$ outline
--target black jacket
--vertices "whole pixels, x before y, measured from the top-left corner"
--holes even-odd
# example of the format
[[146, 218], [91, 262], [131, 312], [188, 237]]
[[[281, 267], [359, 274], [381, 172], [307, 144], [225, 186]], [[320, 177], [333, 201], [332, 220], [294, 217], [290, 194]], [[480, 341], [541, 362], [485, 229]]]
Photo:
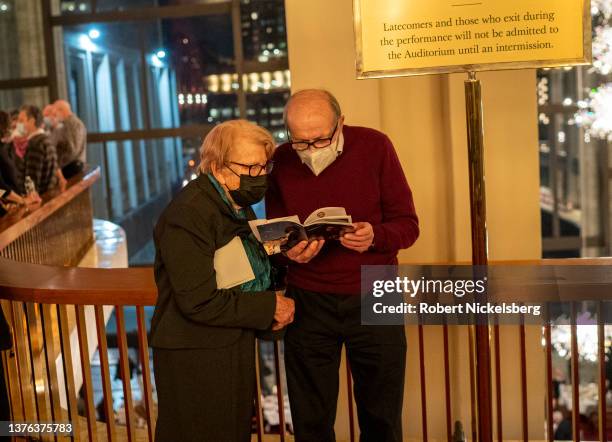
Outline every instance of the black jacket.
[[246, 221], [233, 219], [230, 209], [224, 202], [206, 175], [202, 175], [184, 187], [163, 212], [155, 228], [154, 235], [156, 254], [154, 271], [158, 292], [158, 298], [151, 326], [151, 346], [161, 348], [220, 348], [234, 343], [245, 329], [265, 330], [271, 326], [276, 306], [275, 292], [243, 292], [239, 288], [227, 289], [217, 289], [213, 262], [214, 252], [225, 245], [237, 235], [248, 235], [249, 227]]

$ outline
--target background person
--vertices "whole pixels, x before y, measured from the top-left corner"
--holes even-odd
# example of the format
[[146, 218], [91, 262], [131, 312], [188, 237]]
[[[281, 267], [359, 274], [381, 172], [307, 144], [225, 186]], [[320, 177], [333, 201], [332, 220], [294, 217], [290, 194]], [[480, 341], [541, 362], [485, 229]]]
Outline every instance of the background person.
[[[281, 329], [293, 320], [294, 302], [269, 289], [271, 283], [270, 266], [265, 251], [252, 234], [247, 221], [255, 216], [250, 206], [264, 198], [274, 143], [269, 131], [243, 120], [221, 123], [207, 135], [201, 149], [200, 176], [183, 188], [161, 215], [154, 232], [156, 250], [155, 277], [159, 293], [151, 328], [151, 342], [158, 399], [157, 442], [219, 442], [223, 441], [244, 442], [251, 440], [251, 422], [255, 389], [255, 330]], [[215, 252], [237, 236], [241, 238], [256, 279], [230, 289], [217, 289], [213, 261]]]
[[11, 195], [17, 195], [17, 190], [16, 181], [17, 183], [15, 165], [9, 154], [9, 149], [12, 148], [11, 143], [12, 138], [11, 131], [11, 118], [9, 113], [4, 111], [0, 111], [0, 189], [5, 190], [5, 197]]
[[58, 164], [64, 177], [68, 179], [82, 171], [86, 160], [86, 147], [87, 131], [84, 124], [72, 111], [70, 104], [64, 100], [57, 100], [53, 105], [52, 109], [53, 113], [49, 115], [50, 122], [54, 124], [52, 131], [52, 140], [56, 147], [58, 158]]
[[49, 135], [56, 126], [56, 120], [55, 109], [53, 104], [49, 104], [44, 107], [42, 111], [43, 117], [43, 128]]
[[26, 194], [25, 183], [26, 177], [30, 177], [34, 183], [36, 192], [41, 195], [56, 186], [57, 179], [55, 174], [57, 167], [57, 158], [55, 148], [51, 141], [42, 128], [42, 113], [38, 107], [30, 105], [25, 105], [20, 110], [15, 131], [17, 136], [12, 139], [12, 148], [8, 149], [9, 158], [15, 164], [15, 185], [19, 193]]
[[404, 389], [406, 343], [404, 326], [362, 326], [360, 307], [361, 265], [396, 265], [398, 249], [410, 247], [417, 240], [419, 229], [411, 192], [392, 144], [388, 137], [376, 130], [345, 125], [338, 102], [328, 91], [306, 90], [293, 95], [286, 106], [285, 117], [289, 142], [279, 147], [274, 154], [275, 168], [270, 177], [270, 188], [266, 199], [267, 219], [297, 214], [301, 220], [320, 207], [342, 206], [353, 217], [355, 232], [344, 234], [339, 241], [303, 241], [288, 251], [287, 296], [295, 300], [296, 310], [295, 322], [288, 327], [285, 337], [285, 363], [296, 441], [330, 442], [335, 440], [334, 429], [339, 383], [339, 369], [342, 345], [346, 346], [347, 354], [354, 380], [354, 388], [362, 441], [382, 442], [402, 440], [401, 418]]

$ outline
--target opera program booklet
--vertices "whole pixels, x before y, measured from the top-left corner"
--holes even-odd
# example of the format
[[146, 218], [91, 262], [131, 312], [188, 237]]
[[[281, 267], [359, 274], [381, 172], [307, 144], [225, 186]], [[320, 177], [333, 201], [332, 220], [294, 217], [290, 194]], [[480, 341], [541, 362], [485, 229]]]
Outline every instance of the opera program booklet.
[[219, 289], [228, 289], [249, 281], [255, 279], [255, 276], [242, 241], [237, 235], [229, 243], [217, 250], [214, 255], [214, 265], [217, 287]]
[[312, 241], [317, 239], [332, 240], [337, 240], [345, 233], [354, 231], [351, 216], [346, 214], [346, 210], [341, 207], [328, 207], [314, 210], [302, 224], [297, 215], [269, 220], [265, 219], [259, 219], [248, 222], [255, 236], [263, 245], [268, 255], [284, 252], [304, 240]]

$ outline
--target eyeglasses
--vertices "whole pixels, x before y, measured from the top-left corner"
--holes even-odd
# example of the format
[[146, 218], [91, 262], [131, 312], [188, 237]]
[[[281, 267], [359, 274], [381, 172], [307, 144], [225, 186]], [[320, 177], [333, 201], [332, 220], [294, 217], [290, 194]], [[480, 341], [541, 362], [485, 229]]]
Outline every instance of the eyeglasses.
[[[258, 164], [252, 164], [252, 165], [235, 162], [230, 161], [229, 164], [234, 164], [246, 168], [248, 168], [248, 172], [249, 176], [254, 177], [260, 176], [264, 170], [268, 174], [273, 170], [274, 161], [270, 160], [264, 165]], [[236, 175], [240, 177], [240, 174], [236, 172], [227, 165], [225, 166]]]
[[303, 151], [309, 149], [311, 146], [315, 148], [323, 148], [327, 147], [331, 144], [340, 123], [337, 121], [331, 136], [324, 138], [320, 138], [312, 141], [300, 140], [296, 141], [292, 140], [289, 132], [287, 129], [287, 136], [293, 149], [297, 151]]

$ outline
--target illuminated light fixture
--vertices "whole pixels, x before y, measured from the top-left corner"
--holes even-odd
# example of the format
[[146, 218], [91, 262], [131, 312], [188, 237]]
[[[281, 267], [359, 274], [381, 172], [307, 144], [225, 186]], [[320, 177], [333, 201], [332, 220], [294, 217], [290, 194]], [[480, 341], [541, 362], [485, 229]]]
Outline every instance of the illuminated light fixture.
[[607, 83], [591, 91], [589, 99], [584, 101], [579, 102], [580, 111], [574, 116], [575, 120], [580, 126], [584, 127], [586, 132], [589, 136], [589, 140], [594, 137], [603, 140], [612, 141], [612, 83]]
[[205, 94], [201, 94], [201, 100], [202, 104], [206, 104], [208, 102], [207, 99], [207, 95]]
[[258, 13], [256, 12], [252, 12], [251, 15], [251, 19], [253, 20], [257, 20], [258, 18]]
[[602, 14], [607, 21], [612, 17], [612, 2], [609, 0], [591, 0], [591, 11], [592, 15], [596, 16], [597, 15]]
[[[583, 325], [579, 322], [581, 324], [576, 327], [576, 336], [579, 351], [578, 356], [579, 360], [594, 363], [598, 361], [598, 329], [597, 325], [593, 325], [587, 324]], [[571, 327], [568, 325], [558, 325], [551, 328], [552, 347], [558, 354], [562, 358], [569, 360], [571, 357]], [[604, 337], [604, 347], [609, 347], [611, 338], [610, 332], [606, 331]], [[581, 321], [580, 316], [577, 321]], [[589, 319], [585, 318], [585, 322]]]
[[559, 143], [564, 143], [566, 140], [566, 136], [565, 132], [561, 131], [559, 131], [558, 134], [558, 139]]
[[223, 74], [220, 76], [221, 82], [221, 91], [224, 92], [230, 92], [232, 89], [232, 76], [229, 74]]
[[191, 105], [192, 103], [193, 105], [194, 99], [193, 101], [193, 96], [192, 94], [188, 94], [187, 97], [187, 103]]
[[272, 74], [269, 72], [262, 72], [261, 75], [262, 85], [264, 90], [268, 90], [271, 88]]
[[94, 28], [88, 32], [88, 34], [89, 38], [93, 40], [98, 39], [101, 35], [100, 31], [98, 29]]
[[163, 63], [156, 54], [153, 54], [151, 57], [151, 61], [154, 67], [163, 67]]
[[201, 104], [201, 96], [198, 94], [196, 94], [195, 97], [195, 103], [197, 104]]
[[593, 65], [593, 69], [603, 76], [610, 74], [612, 71], [612, 27], [607, 25], [605, 26], [599, 26], [595, 28], [595, 35], [592, 44]]
[[156, 54], [157, 56], [160, 60], [165, 58], [166, 56], [166, 52], [163, 50], [158, 50]]
[[563, 105], [566, 106], [570, 106], [573, 102], [571, 98], [568, 97], [563, 100]]
[[79, 37], [78, 42], [79, 40], [79, 45], [84, 49], [91, 52], [96, 50], [97, 46], [92, 42], [89, 36], [85, 34], [81, 34]]
[[210, 75], [208, 78], [208, 90], [212, 92], [217, 93], [219, 90], [219, 79], [218, 75]]
[[87, 7], [88, 6], [84, 3], [80, 3], [79, 6], [79, 10], [82, 11], [86, 11]]
[[0, 12], [4, 12], [8, 11], [9, 8], [7, 4], [5, 3], [1, 3], [0, 6]]

